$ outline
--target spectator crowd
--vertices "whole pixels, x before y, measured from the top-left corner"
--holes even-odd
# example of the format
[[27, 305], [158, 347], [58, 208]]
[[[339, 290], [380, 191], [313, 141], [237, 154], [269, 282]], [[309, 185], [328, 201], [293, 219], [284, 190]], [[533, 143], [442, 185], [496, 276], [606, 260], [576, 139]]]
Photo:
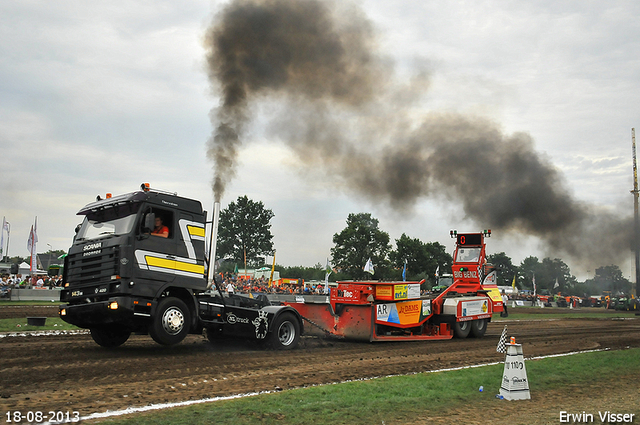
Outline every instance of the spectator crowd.
[[228, 293], [252, 293], [275, 294], [289, 294], [312, 295], [321, 295], [325, 294], [324, 283], [306, 284], [301, 280], [297, 283], [292, 284], [290, 283], [273, 282], [269, 286], [269, 280], [263, 277], [255, 278], [246, 277], [231, 273], [227, 273], [222, 276], [222, 283], [221, 287]]
[[8, 298], [12, 289], [51, 289], [62, 286], [62, 275], [54, 276], [43, 275], [23, 276], [19, 274], [14, 276], [8, 275], [3, 275], [0, 279], [0, 296], [4, 298]]

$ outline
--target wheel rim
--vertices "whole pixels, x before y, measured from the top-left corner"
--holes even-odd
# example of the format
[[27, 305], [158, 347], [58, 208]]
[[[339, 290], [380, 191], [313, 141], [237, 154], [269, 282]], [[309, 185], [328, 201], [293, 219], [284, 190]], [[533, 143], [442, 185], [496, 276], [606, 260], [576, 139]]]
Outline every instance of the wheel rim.
[[485, 320], [479, 320], [477, 324], [477, 329], [480, 330], [484, 329], [485, 325]]
[[463, 322], [460, 322], [460, 324], [459, 326], [461, 331], [463, 331], [467, 329], [469, 325], [469, 322], [465, 322], [467, 321]]
[[172, 335], [176, 335], [183, 329], [185, 320], [183, 312], [179, 309], [175, 307], [171, 307], [165, 311], [162, 317], [162, 324], [163, 328], [168, 334]]
[[292, 323], [288, 321], [284, 321], [280, 326], [278, 330], [278, 337], [280, 342], [283, 346], [287, 346], [291, 344], [295, 338], [296, 334], [295, 329]]

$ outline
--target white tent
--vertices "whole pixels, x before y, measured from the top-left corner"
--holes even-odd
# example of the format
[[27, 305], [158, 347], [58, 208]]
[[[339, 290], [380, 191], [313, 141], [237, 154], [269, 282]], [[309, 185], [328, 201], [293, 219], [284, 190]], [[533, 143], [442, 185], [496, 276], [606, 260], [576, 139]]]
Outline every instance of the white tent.
[[18, 273], [23, 275], [28, 275], [30, 272], [30, 266], [28, 263], [24, 262], [23, 262], [19, 265], [19, 269]]
[[[29, 275], [31, 274], [30, 267], [29, 263], [24, 262], [19, 265], [18, 275], [19, 274], [20, 274], [24, 276]], [[35, 274], [41, 275], [43, 274], [47, 274], [47, 272], [43, 270], [36, 270]]]

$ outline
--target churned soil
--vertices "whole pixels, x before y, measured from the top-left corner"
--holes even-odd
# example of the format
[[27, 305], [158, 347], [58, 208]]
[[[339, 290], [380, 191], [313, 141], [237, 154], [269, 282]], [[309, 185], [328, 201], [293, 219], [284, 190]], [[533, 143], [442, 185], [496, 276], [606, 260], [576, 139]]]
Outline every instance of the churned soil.
[[[544, 310], [552, 313], [554, 309], [539, 309], [540, 320], [491, 322], [484, 338], [440, 341], [364, 343], [303, 336], [297, 349], [285, 352], [266, 350], [244, 341], [223, 341], [214, 345], [201, 335], [190, 335], [180, 344], [171, 348], [158, 345], [145, 335], [134, 335], [121, 347], [109, 350], [96, 345], [89, 335], [13, 336], [0, 338], [0, 411], [79, 411], [82, 417], [95, 413], [161, 403], [293, 388], [371, 377], [403, 374], [500, 361], [504, 360], [504, 355], [496, 352], [496, 346], [504, 325], [508, 325], [509, 334], [526, 347], [525, 357], [540, 356], [603, 348], [618, 349], [640, 346], [640, 318], [631, 314], [625, 319], [615, 319], [605, 312], [594, 318], [544, 319]], [[498, 401], [488, 406], [471, 406], [451, 412], [432, 414], [425, 408], [425, 416], [416, 419], [415, 423], [458, 423], [529, 424], [559, 423], [559, 412], [563, 410], [575, 413], [599, 409], [631, 413], [638, 410], [640, 376], [629, 376], [629, 383], [610, 382], [604, 376], [597, 389], [577, 387], [570, 394], [534, 393], [531, 401], [517, 402]], [[8, 313], [0, 306], [0, 318], [11, 314], [46, 316], [27, 307], [21, 312]]]

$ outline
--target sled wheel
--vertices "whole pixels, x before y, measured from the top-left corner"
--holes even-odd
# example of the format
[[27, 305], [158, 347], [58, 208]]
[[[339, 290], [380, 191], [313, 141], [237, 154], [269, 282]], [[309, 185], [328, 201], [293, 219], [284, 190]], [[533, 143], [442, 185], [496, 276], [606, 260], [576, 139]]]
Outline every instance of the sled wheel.
[[271, 332], [268, 337], [270, 347], [277, 350], [287, 350], [294, 349], [298, 344], [300, 336], [300, 326], [295, 316], [290, 313], [282, 313], [274, 322]]
[[454, 326], [454, 336], [457, 338], [461, 338], [461, 339], [465, 338], [469, 335], [471, 328], [471, 323], [468, 321], [464, 321], [460, 322], [456, 322]]
[[110, 348], [117, 347], [125, 343], [128, 339], [131, 333], [130, 331], [116, 326], [109, 326], [105, 327], [90, 328], [91, 335], [94, 341], [99, 345], [103, 347]]
[[180, 343], [188, 334], [190, 325], [190, 313], [185, 303], [181, 299], [170, 297], [162, 300], [159, 304], [155, 315], [149, 329], [150, 336], [158, 343], [164, 345], [172, 345]]
[[480, 320], [475, 320], [471, 322], [471, 335], [476, 338], [480, 338], [483, 337], [486, 331], [487, 327], [487, 320], [485, 319], [478, 319]]

